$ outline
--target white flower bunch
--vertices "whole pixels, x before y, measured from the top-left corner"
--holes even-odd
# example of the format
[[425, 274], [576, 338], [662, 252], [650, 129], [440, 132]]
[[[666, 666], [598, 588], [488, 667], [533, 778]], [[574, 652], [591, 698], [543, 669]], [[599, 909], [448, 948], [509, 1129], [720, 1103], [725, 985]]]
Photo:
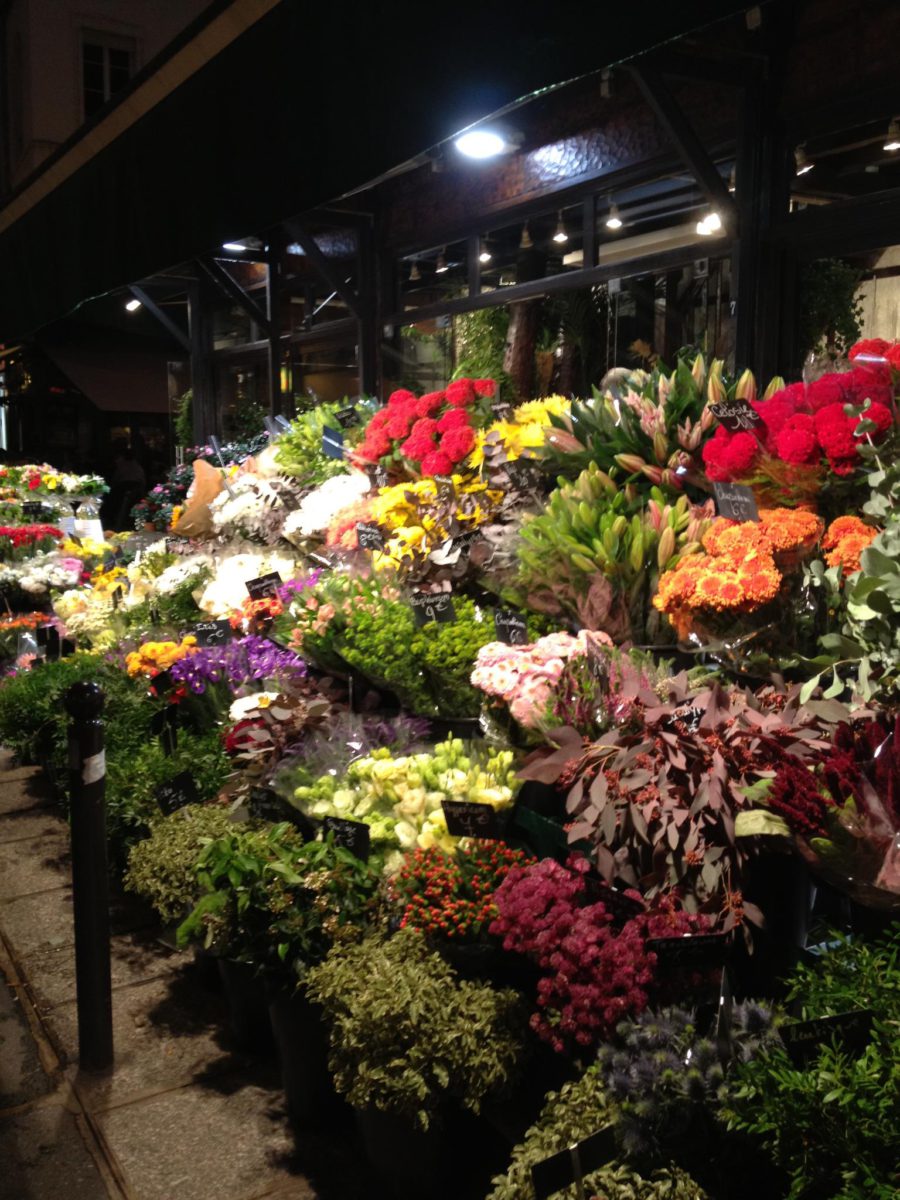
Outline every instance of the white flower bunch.
[[247, 596], [246, 581], [277, 571], [285, 582], [295, 576], [297, 565], [293, 557], [273, 551], [239, 552], [225, 557], [216, 557], [213, 568], [214, 576], [205, 586], [197, 601], [199, 608], [211, 616], [220, 618], [240, 609]]
[[289, 514], [284, 525], [283, 534], [289, 541], [298, 541], [325, 531], [339, 512], [359, 500], [369, 492], [371, 484], [367, 476], [359, 472], [332, 477], [309, 493], [300, 504], [297, 510]]
[[82, 569], [81, 561], [71, 557], [50, 553], [36, 556], [19, 564], [6, 564], [0, 575], [0, 586], [16, 586], [32, 595], [44, 595], [52, 589], [64, 590], [77, 586], [80, 580]]
[[202, 576], [213, 568], [214, 560], [209, 554], [197, 554], [180, 560], [161, 573], [151, 584], [150, 590], [151, 594], [166, 596], [171, 595], [195, 577], [199, 586]]

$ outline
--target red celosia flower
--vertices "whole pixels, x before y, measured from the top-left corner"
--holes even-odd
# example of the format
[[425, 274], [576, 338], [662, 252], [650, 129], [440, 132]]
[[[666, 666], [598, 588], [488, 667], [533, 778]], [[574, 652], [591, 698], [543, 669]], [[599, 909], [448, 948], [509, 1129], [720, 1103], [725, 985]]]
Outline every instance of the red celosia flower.
[[813, 418], [807, 413], [797, 413], [788, 420], [775, 439], [775, 446], [778, 456], [785, 462], [797, 464], [812, 463], [820, 456], [820, 449], [815, 436]]
[[416, 406], [416, 412], [419, 417], [431, 417], [441, 408], [445, 401], [445, 395], [441, 391], [425, 394], [418, 399]]
[[421, 463], [422, 473], [427, 476], [443, 475], [451, 473], [453, 465], [452, 461], [446, 454], [441, 451], [435, 451], [422, 458]]
[[890, 345], [888, 342], [880, 338], [874, 338], [870, 339], [863, 339], [853, 345], [848, 352], [848, 356], [851, 361], [862, 355], [873, 357], [885, 357]]
[[386, 431], [390, 438], [395, 440], [399, 440], [408, 436], [413, 419], [412, 415], [408, 416], [399, 411], [390, 419], [386, 426]]
[[[863, 419], [867, 419], [876, 424], [877, 428], [871, 435], [874, 441], [880, 440], [894, 426], [894, 418], [890, 409], [883, 404], [874, 401], [863, 414]], [[864, 440], [866, 435], [861, 435]]]
[[473, 381], [473, 386], [477, 396], [493, 399], [496, 393], [496, 384], [494, 380], [490, 379], [478, 379]]
[[460, 379], [449, 384], [445, 393], [447, 403], [454, 407], [465, 407], [473, 403], [477, 396], [472, 381], [468, 379]]
[[834, 403], [819, 410], [815, 415], [815, 431], [820, 445], [830, 460], [853, 460], [856, 456], [856, 446], [853, 435], [855, 424], [844, 412], [842, 404]]
[[456, 429], [451, 429], [443, 435], [440, 444], [440, 450], [445, 453], [452, 463], [456, 464], [463, 460], [473, 449], [475, 442], [475, 433], [470, 427], [461, 427]]
[[398, 389], [391, 394], [388, 401], [388, 408], [393, 409], [407, 405], [411, 402], [414, 404], [416, 400], [415, 394], [406, 389]]
[[469, 417], [465, 410], [457, 408], [451, 408], [442, 415], [438, 421], [437, 428], [440, 433], [444, 433], [450, 430], [469, 426]]

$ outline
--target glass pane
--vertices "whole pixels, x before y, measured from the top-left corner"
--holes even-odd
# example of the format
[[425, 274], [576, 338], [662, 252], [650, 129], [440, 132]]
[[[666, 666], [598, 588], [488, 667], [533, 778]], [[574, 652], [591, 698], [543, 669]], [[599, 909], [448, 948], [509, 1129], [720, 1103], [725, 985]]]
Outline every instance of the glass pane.
[[98, 91], [85, 89], [84, 94], [84, 111], [85, 117], [90, 117], [100, 109], [106, 103], [106, 98], [102, 90]]
[[85, 62], [83, 65], [83, 86], [85, 91], [91, 91], [103, 93], [104, 81], [103, 68], [102, 63], [100, 64]]
[[100, 64], [101, 68], [103, 63], [103, 47], [99, 45], [91, 43], [83, 43], [82, 48], [82, 57], [83, 63]]

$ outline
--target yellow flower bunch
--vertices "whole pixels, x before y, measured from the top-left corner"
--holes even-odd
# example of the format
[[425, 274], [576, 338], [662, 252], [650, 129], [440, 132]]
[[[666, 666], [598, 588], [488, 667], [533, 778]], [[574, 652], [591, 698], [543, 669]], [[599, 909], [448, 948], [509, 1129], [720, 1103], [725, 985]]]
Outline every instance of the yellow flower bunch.
[[551, 416], [559, 416], [569, 410], [570, 401], [564, 397], [556, 395], [526, 402], [514, 409], [509, 418], [497, 421], [477, 433], [475, 446], [466, 462], [474, 468], [480, 468], [485, 461], [485, 445], [501, 443], [507, 460], [519, 459], [525, 452], [540, 449], [544, 443]]
[[126, 586], [128, 578], [127, 571], [117, 565], [105, 571], [102, 566], [95, 569], [91, 576], [90, 582], [94, 591], [104, 596], [108, 596], [114, 588], [120, 585]]
[[62, 544], [61, 551], [66, 555], [83, 559], [94, 558], [99, 558], [112, 548], [108, 542], [98, 542], [91, 539], [81, 539], [77, 542], [68, 537]]
[[59, 477], [54, 473], [48, 473], [43, 475], [41, 480], [43, 485], [49, 490], [56, 490], [59, 485]]
[[128, 675], [132, 677], [142, 673], [151, 677], [167, 670], [176, 662], [194, 652], [197, 647], [197, 638], [192, 635], [186, 635], [179, 644], [173, 641], [157, 642], [146, 642], [139, 649], [128, 654], [125, 661]]
[[174, 531], [176, 528], [183, 513], [184, 509], [184, 505], [173, 505], [172, 512], [169, 524], [169, 531]]
[[[371, 518], [388, 533], [384, 550], [373, 554], [373, 566], [377, 571], [392, 568], [435, 549], [451, 535], [443, 523], [444, 517], [452, 514], [440, 503], [438, 486], [432, 478], [426, 478], [410, 484], [401, 484], [382, 489], [371, 503]], [[502, 492], [491, 488], [477, 476], [456, 474], [452, 476], [456, 498], [452, 515], [457, 524], [473, 530], [492, 518], [503, 497]]]

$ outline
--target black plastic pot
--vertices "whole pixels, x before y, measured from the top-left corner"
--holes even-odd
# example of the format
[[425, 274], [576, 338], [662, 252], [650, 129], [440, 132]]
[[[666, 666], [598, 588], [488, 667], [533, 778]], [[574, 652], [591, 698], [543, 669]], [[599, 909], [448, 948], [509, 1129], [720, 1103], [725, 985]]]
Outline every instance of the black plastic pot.
[[269, 1052], [274, 1048], [264, 981], [252, 964], [220, 957], [218, 965], [228, 1011], [230, 1033], [237, 1048], [248, 1051]]
[[374, 1171], [396, 1200], [421, 1200], [425, 1197], [435, 1200], [451, 1195], [446, 1174], [445, 1143], [442, 1130], [433, 1127], [426, 1131], [420, 1130], [402, 1117], [371, 1108], [353, 1110], [367, 1159]]
[[293, 990], [282, 980], [270, 981], [267, 989], [270, 1024], [281, 1066], [282, 1080], [289, 1117], [297, 1126], [309, 1126], [332, 1120], [342, 1104], [334, 1091], [328, 1067], [328, 1045], [327, 1032], [321, 1008], [308, 1000], [302, 990]]

